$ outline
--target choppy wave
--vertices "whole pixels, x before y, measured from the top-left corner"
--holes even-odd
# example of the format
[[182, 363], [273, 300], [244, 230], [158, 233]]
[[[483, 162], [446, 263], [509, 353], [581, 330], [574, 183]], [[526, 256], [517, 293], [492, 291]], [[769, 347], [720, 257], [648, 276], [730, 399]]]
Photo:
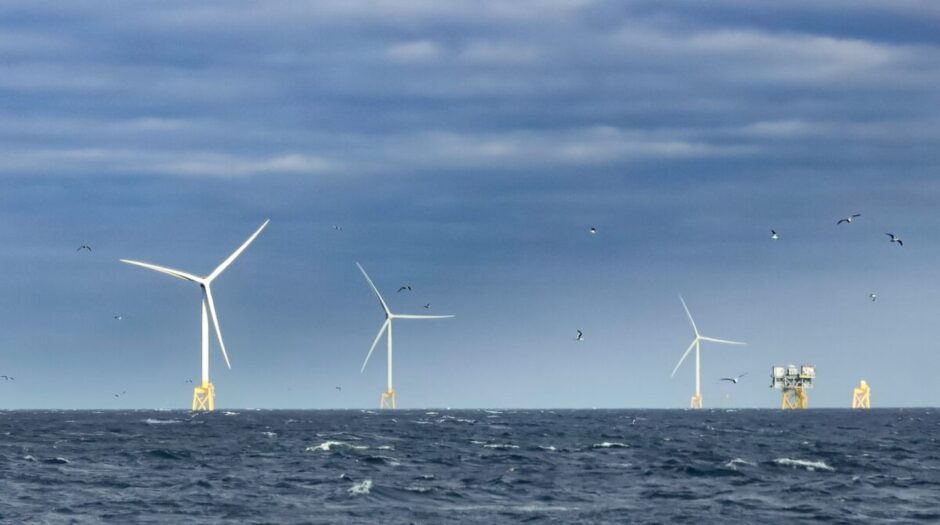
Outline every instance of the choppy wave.
[[810, 471], [820, 470], [829, 471], [834, 471], [835, 469], [827, 464], [823, 461], [813, 461], [800, 459], [782, 458], [777, 458], [772, 461], [778, 465], [796, 468], [803, 468]]
[[[326, 523], [507, 523], [524, 521], [570, 523], [618, 523], [634, 519], [657, 523], [716, 523], [861, 522], [940, 523], [940, 454], [934, 453], [940, 409], [881, 409], [859, 413], [846, 410], [810, 410], [792, 414], [761, 410], [663, 411], [570, 410], [542, 411], [506, 410], [492, 426], [480, 410], [455, 410], [430, 416], [419, 410], [376, 415], [358, 411], [241, 411], [238, 417], [135, 411], [67, 412], [19, 411], [5, 412], [0, 440], [0, 487], [4, 488], [2, 523], [117, 522], [133, 523], [198, 514], [204, 522], [293, 523], [311, 516]], [[225, 493], [224, 505], [207, 505], [208, 498]], [[429, 418], [427, 425], [410, 424], [410, 420]]]
[[334, 448], [339, 448], [343, 447], [351, 449], [360, 450], [368, 449], [370, 447], [363, 445], [355, 445], [341, 441], [334, 441], [327, 441], [315, 446], [309, 446], [304, 450], [309, 451], [330, 451]]
[[349, 493], [353, 495], [365, 495], [370, 494], [373, 484], [372, 479], [367, 479], [363, 481], [354, 485], [348, 489]]
[[592, 448], [600, 448], [628, 448], [628, 445], [620, 442], [610, 442], [604, 441], [606, 442], [592, 444]]
[[726, 463], [725, 467], [733, 469], [737, 469], [739, 466], [743, 466], [756, 467], [756, 464], [748, 461], [741, 458], [734, 458]]

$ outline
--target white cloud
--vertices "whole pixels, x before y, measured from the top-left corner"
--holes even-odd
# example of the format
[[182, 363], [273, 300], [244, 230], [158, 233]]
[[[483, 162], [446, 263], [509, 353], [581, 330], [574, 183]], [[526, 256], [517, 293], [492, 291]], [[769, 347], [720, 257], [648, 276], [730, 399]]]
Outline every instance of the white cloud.
[[387, 56], [393, 60], [401, 62], [426, 62], [435, 60], [443, 53], [438, 45], [428, 40], [420, 40], [392, 45], [386, 49]]

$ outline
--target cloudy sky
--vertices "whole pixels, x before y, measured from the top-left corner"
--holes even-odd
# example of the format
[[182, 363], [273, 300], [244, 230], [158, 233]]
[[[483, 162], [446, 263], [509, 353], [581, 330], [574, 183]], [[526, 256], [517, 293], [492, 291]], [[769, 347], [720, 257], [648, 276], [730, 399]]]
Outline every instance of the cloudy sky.
[[[363, 374], [358, 371], [384, 316], [354, 263], [363, 263], [396, 312], [457, 314], [453, 320], [396, 323], [395, 384], [401, 407], [685, 407], [693, 388], [693, 366], [668, 376], [693, 336], [676, 295], [682, 292], [705, 335], [748, 341], [748, 347], [705, 346], [702, 357], [705, 406], [774, 407], [780, 400], [767, 386], [771, 364], [814, 363], [820, 372], [812, 406], [847, 406], [859, 378], [871, 382], [875, 406], [937, 405], [936, 374], [940, 369], [940, 213], [940, 5], [932, 1], [631, 1], [390, 1], [71, 3], [33, 0], [0, 4], [0, 373], [17, 378], [0, 384], [0, 405], [13, 408], [187, 407], [199, 368], [199, 290], [189, 283], [118, 263], [123, 256], [206, 275], [268, 217], [270, 227], [215, 283], [214, 292], [233, 369], [213, 345], [210, 364], [219, 407], [374, 407], [384, 386], [384, 355], [377, 353]], [[749, 372], [735, 388], [717, 382], [718, 377]], [[855, 224], [836, 226], [836, 219], [861, 212]], [[904, 247], [887, 242], [886, 231], [901, 235]]]

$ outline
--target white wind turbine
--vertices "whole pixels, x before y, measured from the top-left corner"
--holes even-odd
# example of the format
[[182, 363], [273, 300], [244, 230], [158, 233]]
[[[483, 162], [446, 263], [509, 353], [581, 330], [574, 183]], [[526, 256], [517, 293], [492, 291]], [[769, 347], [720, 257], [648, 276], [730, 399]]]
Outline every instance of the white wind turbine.
[[700, 388], [701, 379], [700, 356], [700, 345], [701, 341], [706, 341], [725, 344], [740, 345], [744, 345], [747, 343], [719, 339], [702, 336], [698, 331], [696, 325], [686, 304], [680, 293], [679, 297], [691, 324], [695, 337], [690, 345], [681, 358], [672, 372], [671, 377], [674, 377], [674, 375], [693, 348], [695, 349], [695, 364], [696, 382], [695, 393], [692, 397], [690, 403], [690, 407], [694, 409], [698, 408], [702, 408], [702, 398]]
[[214, 411], [214, 387], [210, 381], [208, 369], [209, 365], [209, 331], [207, 310], [212, 319], [219, 346], [227, 366], [231, 368], [224, 344], [211, 290], [211, 284], [253, 241], [269, 223], [269, 218], [233, 253], [206, 277], [200, 277], [182, 271], [133, 260], [120, 259], [121, 262], [142, 267], [162, 273], [184, 280], [199, 284], [202, 291], [201, 322], [201, 348], [202, 366], [201, 385], [194, 388], [192, 410]]
[[392, 377], [392, 325], [394, 319], [436, 319], [453, 318], [455, 315], [423, 315], [395, 314], [391, 312], [387, 304], [362, 266], [357, 262], [356, 264], [379, 300], [386, 317], [366, 357], [361, 369], [362, 374], [375, 348], [382, 336], [387, 331], [387, 391], [382, 393], [380, 399], [380, 408], [396, 408], [396, 394], [393, 388]]

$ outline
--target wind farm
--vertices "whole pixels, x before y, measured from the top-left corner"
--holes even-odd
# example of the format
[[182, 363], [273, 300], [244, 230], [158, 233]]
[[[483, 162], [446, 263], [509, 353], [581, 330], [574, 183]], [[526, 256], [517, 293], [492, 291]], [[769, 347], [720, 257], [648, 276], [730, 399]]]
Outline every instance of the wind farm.
[[940, 523], [940, 396], [937, 392], [940, 232], [940, 1], [813, 1], [487, 0], [134, 2], [15, 0], [0, 8], [0, 524], [561, 524]]

